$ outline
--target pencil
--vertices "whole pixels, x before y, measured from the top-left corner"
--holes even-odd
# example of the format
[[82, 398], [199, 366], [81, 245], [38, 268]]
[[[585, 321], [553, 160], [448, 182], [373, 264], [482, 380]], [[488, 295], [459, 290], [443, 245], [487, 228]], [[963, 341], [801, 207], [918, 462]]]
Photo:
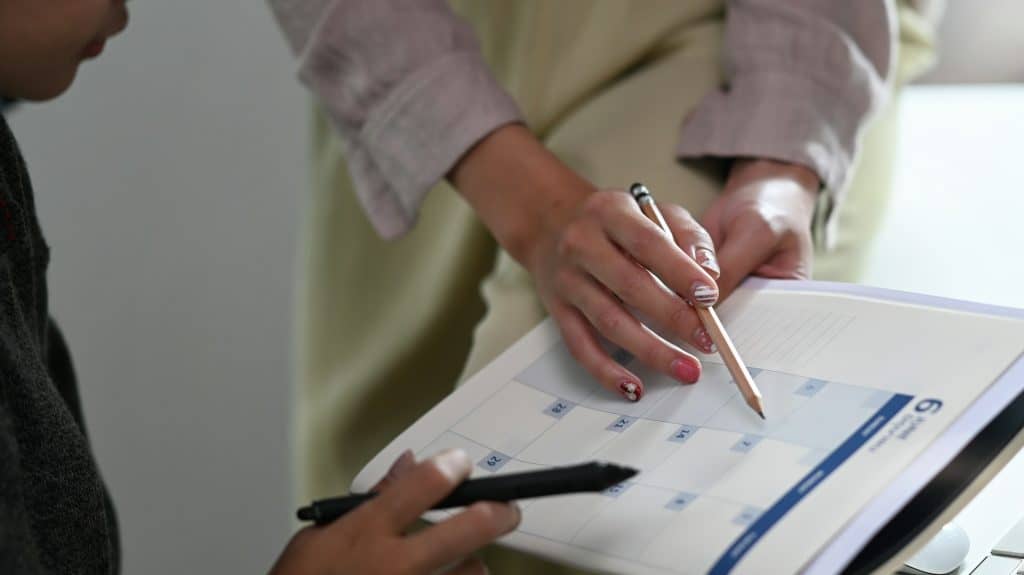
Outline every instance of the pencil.
[[[761, 393], [739, 355], [732, 341], [713, 308], [694, 306], [697, 314], [744, 398], [746, 404], [763, 419], [765, 419], [764, 399]], [[630, 192], [645, 216], [657, 225], [674, 242], [673, 235], [656, 204], [649, 190], [643, 184], [635, 183], [630, 188]]]

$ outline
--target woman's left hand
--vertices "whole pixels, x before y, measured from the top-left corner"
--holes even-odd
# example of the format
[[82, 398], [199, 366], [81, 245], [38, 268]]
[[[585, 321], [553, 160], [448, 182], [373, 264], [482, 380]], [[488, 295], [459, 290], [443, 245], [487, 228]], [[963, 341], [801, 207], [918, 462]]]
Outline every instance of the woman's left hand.
[[743, 159], [734, 163], [723, 192], [701, 217], [701, 223], [710, 235], [715, 245], [721, 273], [717, 283], [720, 291], [719, 302], [728, 296], [748, 275], [784, 279], [809, 279], [811, 275], [813, 252], [811, 225], [820, 184], [815, 173], [802, 166], [769, 160]]

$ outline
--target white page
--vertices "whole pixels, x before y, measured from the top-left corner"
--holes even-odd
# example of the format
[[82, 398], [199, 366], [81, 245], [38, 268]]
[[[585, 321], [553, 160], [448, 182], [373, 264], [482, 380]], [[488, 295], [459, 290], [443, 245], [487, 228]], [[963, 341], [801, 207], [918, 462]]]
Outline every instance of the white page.
[[474, 477], [600, 459], [636, 466], [643, 472], [612, 493], [567, 496], [524, 501], [524, 523], [501, 543], [597, 571], [644, 573], [748, 573], [771, 564], [773, 572], [797, 572], [944, 432], [1024, 352], [1024, 318], [1021, 313], [888, 291], [824, 283], [750, 281], [720, 308], [720, 315], [765, 396], [767, 419], [764, 423], [746, 407], [717, 356], [704, 356], [705, 373], [698, 385], [686, 386], [630, 363], [646, 383], [643, 400], [631, 404], [604, 390], [573, 362], [550, 319], [541, 324], [398, 437], [355, 479], [354, 490], [367, 490], [402, 450], [411, 448], [420, 458], [447, 447], [462, 447], [477, 461]]

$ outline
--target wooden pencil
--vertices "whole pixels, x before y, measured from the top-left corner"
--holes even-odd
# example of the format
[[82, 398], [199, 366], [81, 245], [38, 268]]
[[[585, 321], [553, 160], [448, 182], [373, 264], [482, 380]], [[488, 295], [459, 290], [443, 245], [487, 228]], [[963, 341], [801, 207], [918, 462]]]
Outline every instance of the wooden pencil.
[[[765, 420], [764, 400], [761, 393], [742, 360], [713, 307], [701, 307], [694, 305], [696, 312], [727, 368], [748, 406]], [[644, 185], [637, 183], [630, 186], [630, 191], [644, 215], [661, 228], [664, 233], [674, 241], [673, 235], [650, 192]]]

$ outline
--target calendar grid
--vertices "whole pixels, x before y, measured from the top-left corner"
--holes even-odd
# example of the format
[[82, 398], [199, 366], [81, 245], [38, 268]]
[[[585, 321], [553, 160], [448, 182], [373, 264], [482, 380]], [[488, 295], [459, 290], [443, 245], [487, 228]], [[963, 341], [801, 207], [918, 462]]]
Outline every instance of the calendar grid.
[[[703, 513], [724, 524], [716, 530], [737, 538], [764, 518], [784, 493], [827, 458], [893, 394], [873, 389], [756, 368], [751, 370], [778, 411], [767, 428], [750, 416], [722, 365], [706, 364], [707, 379], [691, 388], [645, 372], [650, 392], [639, 404], [626, 403], [577, 373], [559, 373], [557, 369], [575, 369], [569, 364], [553, 370], [540, 364], [556, 356], [551, 353], [499, 387], [422, 449], [421, 455], [447, 447], [463, 447], [477, 460], [474, 475], [525, 470], [597, 458], [637, 465], [628, 459], [640, 457], [627, 441], [635, 433], [649, 452], [637, 477], [607, 493], [523, 501], [524, 516], [523, 533], [658, 568], [678, 570], [666, 557], [673, 549], [684, 513]], [[630, 547], [615, 545], [609, 532], [618, 515], [638, 506], [653, 517], [643, 538]], [[806, 438], [822, 435], [802, 433], [800, 424], [839, 406], [850, 412], [837, 419], [831, 439], [815, 442]], [[779, 484], [752, 491], [739, 478], [745, 465], [752, 467], [759, 457], [775, 468]], [[693, 409], [685, 407], [697, 386], [705, 387]], [[719, 557], [707, 557], [696, 571], [712, 568]], [[510, 410], [518, 420], [496, 422]], [[590, 388], [579, 389], [580, 382], [591, 383]], [[533, 411], [523, 413], [524, 405], [533, 405]], [[519, 436], [508, 432], [523, 427]], [[736, 544], [728, 539], [720, 548]], [[520, 410], [506, 409], [514, 403]], [[567, 380], [578, 387], [566, 387]]]
[[[666, 504], [670, 503], [673, 498], [679, 494], [679, 492], [663, 487], [655, 485], [648, 485], [638, 481], [631, 481], [626, 483], [637, 485], [644, 485], [654, 490], [660, 491], [665, 493]], [[696, 496], [715, 500], [739, 506], [748, 507], [746, 503], [708, 494], [689, 494]], [[451, 434], [458, 435], [467, 441], [474, 443], [485, 449], [492, 449], [488, 446], [482, 444], [470, 438], [453, 431], [449, 430]], [[565, 540], [548, 537], [528, 530], [522, 530], [524, 533], [558, 542], [565, 542]], [[518, 501], [521, 508], [525, 509], [532, 503], [536, 502], [536, 499]], [[567, 540], [571, 542], [575, 541], [576, 535], [586, 527], [585, 523]], [[623, 559], [635, 559], [626, 555], [616, 555], [613, 553], [608, 553]], [[520, 462], [536, 465], [543, 465], [532, 462], [515, 459]], [[652, 567], [657, 565], [650, 564]]]
[[767, 563], [795, 572], [845, 528], [855, 514], [941, 436], [1018, 355], [1024, 332], [1018, 313], [909, 294], [804, 282], [747, 283], [745, 290], [720, 309], [721, 316], [765, 398], [767, 420], [761, 420], [743, 402], [724, 365], [708, 357], [697, 385], [684, 385], [609, 346], [608, 353], [643, 381], [642, 400], [632, 403], [600, 385], [572, 357], [553, 320], [537, 327], [394, 440], [356, 479], [360, 489], [369, 486], [399, 451], [410, 447], [423, 456], [448, 448], [462, 448], [474, 463], [472, 476], [525, 472], [597, 459], [639, 469], [631, 480], [603, 492], [526, 500], [519, 528], [501, 543], [561, 561], [605, 570], [668, 574], [754, 572]]

